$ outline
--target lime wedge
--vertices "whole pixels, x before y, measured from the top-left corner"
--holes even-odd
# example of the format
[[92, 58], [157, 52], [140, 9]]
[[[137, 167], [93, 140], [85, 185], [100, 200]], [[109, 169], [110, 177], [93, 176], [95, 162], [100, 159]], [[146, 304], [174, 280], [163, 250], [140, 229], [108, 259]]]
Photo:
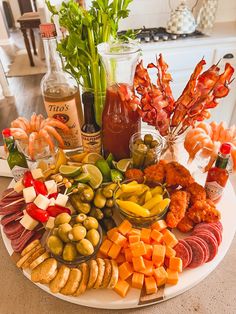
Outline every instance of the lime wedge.
[[82, 162], [85, 163], [91, 164], [95, 164], [97, 160], [104, 159], [103, 156], [97, 153], [93, 152], [90, 153], [89, 153], [83, 158]]
[[81, 174], [73, 179], [76, 181], [82, 183], [88, 183], [91, 179], [91, 175], [88, 173], [81, 173]]
[[82, 169], [84, 173], [89, 174], [91, 178], [90, 179], [89, 183], [90, 185], [93, 189], [97, 189], [101, 184], [103, 180], [103, 176], [100, 170], [94, 165], [90, 164], [86, 164], [82, 166]]
[[117, 166], [117, 162], [114, 160], [112, 160], [112, 168], [115, 168], [116, 170]]
[[121, 171], [115, 169], [111, 169], [111, 178], [112, 182], [116, 182], [121, 181], [124, 179], [122, 172], [119, 172]]
[[63, 175], [67, 177], [74, 177], [78, 176], [81, 172], [81, 167], [66, 165], [61, 165], [59, 169], [59, 172]]
[[108, 157], [107, 157], [106, 161], [111, 169], [113, 167], [114, 155], [113, 157], [112, 153], [109, 153]]
[[99, 169], [101, 172], [103, 176], [103, 182], [109, 182], [111, 179], [111, 170], [106, 160], [102, 159], [98, 160], [97, 161], [95, 164]]
[[120, 172], [125, 172], [129, 167], [131, 163], [131, 159], [122, 159], [118, 161], [116, 166], [117, 170], [122, 171]]

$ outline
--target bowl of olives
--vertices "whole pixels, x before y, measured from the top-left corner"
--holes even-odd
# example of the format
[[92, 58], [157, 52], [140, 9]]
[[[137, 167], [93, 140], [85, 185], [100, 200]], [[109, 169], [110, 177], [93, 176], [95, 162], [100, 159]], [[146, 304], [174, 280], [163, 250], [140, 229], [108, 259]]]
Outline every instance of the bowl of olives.
[[132, 159], [132, 164], [133, 168], [136, 168], [143, 169], [159, 161], [164, 145], [164, 139], [159, 135], [155, 132], [150, 131], [150, 130], [145, 129], [140, 132], [133, 134], [130, 140], [129, 145], [130, 150]]
[[88, 216], [82, 213], [72, 216], [66, 213], [62, 213], [55, 218], [54, 224], [54, 228], [50, 232], [47, 238], [47, 247], [52, 255], [60, 262], [69, 265], [74, 265], [82, 263], [87, 261], [97, 254], [97, 253], [102, 241], [102, 229], [98, 222], [94, 217]]

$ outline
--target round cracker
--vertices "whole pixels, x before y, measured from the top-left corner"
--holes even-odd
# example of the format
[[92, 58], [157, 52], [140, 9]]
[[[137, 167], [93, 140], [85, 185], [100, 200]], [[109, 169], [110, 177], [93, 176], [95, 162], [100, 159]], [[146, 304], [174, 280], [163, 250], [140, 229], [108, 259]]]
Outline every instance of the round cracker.
[[50, 256], [49, 252], [46, 252], [44, 253], [37, 258], [30, 264], [29, 268], [32, 270], [35, 268], [47, 259], [51, 257]]
[[98, 276], [98, 265], [96, 260], [91, 260], [89, 264], [89, 281], [88, 279], [87, 289], [89, 289], [93, 288]]
[[37, 239], [33, 241], [28, 245], [27, 245], [21, 253], [21, 256], [23, 256], [33, 249], [34, 248], [39, 244], [41, 245], [39, 240]]
[[48, 283], [56, 276], [57, 272], [57, 261], [53, 258], [49, 258], [47, 259], [32, 270], [31, 275], [31, 279], [33, 282]]
[[79, 269], [80, 269], [82, 273], [82, 277], [77, 290], [74, 295], [77, 296], [81, 295], [82, 294], [86, 291], [88, 279], [89, 279], [89, 267], [86, 263], [82, 263], [79, 267]]
[[30, 256], [25, 262], [22, 266], [23, 269], [29, 268], [30, 264], [41, 255], [46, 251], [45, 248], [41, 247], [38, 249], [31, 255]]
[[24, 255], [20, 258], [16, 264], [17, 267], [20, 268], [24, 265], [23, 264], [32, 256], [32, 254], [36, 253], [34, 252], [36, 251], [42, 246], [39, 244], [34, 247]]
[[79, 286], [79, 284], [82, 278], [82, 272], [77, 268], [72, 268], [70, 271], [69, 277], [65, 286], [61, 289], [60, 293], [64, 294], [65, 295], [72, 295], [75, 293]]
[[96, 259], [98, 266], [98, 274], [97, 279], [94, 285], [94, 289], [97, 289], [101, 287], [105, 271], [105, 263], [104, 259], [100, 258], [98, 258]]
[[60, 292], [61, 289], [65, 286], [67, 281], [69, 277], [70, 272], [70, 268], [64, 265], [62, 265], [58, 271], [57, 274], [54, 279], [50, 282], [49, 287], [51, 291], [51, 292], [56, 293]]
[[110, 260], [110, 261], [112, 268], [112, 272], [110, 281], [107, 287], [109, 289], [113, 289], [116, 285], [118, 281], [119, 275], [119, 270], [117, 264], [114, 260]]
[[111, 279], [112, 273], [112, 267], [111, 263], [109, 259], [106, 259], [104, 260], [105, 264], [105, 271], [103, 279], [101, 286], [101, 288], [107, 288], [108, 285]]

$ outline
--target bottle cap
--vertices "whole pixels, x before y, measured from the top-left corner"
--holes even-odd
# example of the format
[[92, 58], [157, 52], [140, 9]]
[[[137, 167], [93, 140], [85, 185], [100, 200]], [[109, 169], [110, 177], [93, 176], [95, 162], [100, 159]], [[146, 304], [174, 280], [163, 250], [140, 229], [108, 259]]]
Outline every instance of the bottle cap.
[[44, 23], [46, 24], [41, 24], [39, 25], [40, 33], [42, 38], [52, 38], [57, 36], [55, 24], [51, 23]]
[[226, 155], [230, 154], [232, 146], [230, 145], [232, 144], [227, 143], [223, 143], [220, 148], [220, 150], [221, 154]]
[[7, 128], [3, 130], [2, 133], [3, 137], [5, 137], [6, 138], [11, 136], [11, 130], [8, 128]]

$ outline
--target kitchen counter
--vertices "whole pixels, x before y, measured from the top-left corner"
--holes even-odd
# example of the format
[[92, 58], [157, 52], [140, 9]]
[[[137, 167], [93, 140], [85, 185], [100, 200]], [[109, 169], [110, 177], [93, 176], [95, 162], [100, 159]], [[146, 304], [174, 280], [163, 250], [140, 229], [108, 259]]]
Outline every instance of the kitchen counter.
[[[195, 287], [179, 296], [162, 303], [155, 305], [137, 309], [117, 311], [111, 310], [98, 310], [84, 307], [68, 303], [58, 299], [46, 293], [33, 284], [26, 278], [22, 274], [11, 261], [2, 241], [0, 239], [0, 282], [1, 286], [0, 301], [0, 314], [23, 314], [27, 313], [34, 314], [69, 314], [86, 313], [90, 314], [101, 313], [139, 313], [152, 314], [156, 313], [175, 314], [195, 313], [204, 314], [221, 314], [223, 313], [232, 314], [236, 313], [236, 236], [227, 254], [223, 260], [211, 274]], [[11, 179], [0, 177], [0, 194], [8, 185]]]
[[169, 41], [165, 41], [145, 43], [141, 44], [141, 47], [143, 51], [155, 49], [161, 50], [162, 49], [182, 48], [186, 47], [203, 46], [217, 44], [221, 43], [236, 42], [236, 22], [229, 22], [225, 23], [216, 23], [212, 32], [210, 35], [208, 35], [196, 38], [190, 38], [180, 39]]

